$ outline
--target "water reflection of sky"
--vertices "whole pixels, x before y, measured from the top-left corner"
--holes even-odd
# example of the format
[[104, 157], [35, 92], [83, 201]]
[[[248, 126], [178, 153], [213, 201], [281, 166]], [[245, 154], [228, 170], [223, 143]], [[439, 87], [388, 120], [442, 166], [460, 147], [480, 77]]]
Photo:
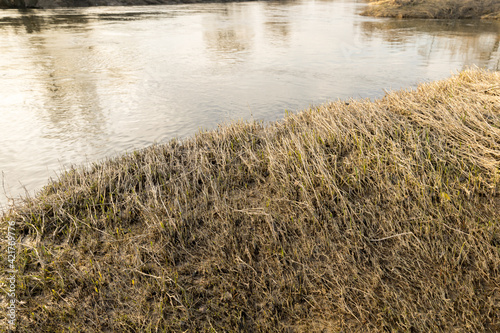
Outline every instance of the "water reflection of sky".
[[287, 110], [296, 110], [337, 98], [381, 96], [386, 89], [414, 86], [419, 82], [447, 77], [452, 72], [473, 64], [498, 70], [500, 55], [499, 44], [500, 26], [497, 22], [375, 19], [356, 15], [364, 4], [351, 1], [303, 1], [183, 5], [175, 6], [89, 8], [22, 12], [6, 10], [0, 12], [0, 116], [3, 126], [0, 136], [0, 165], [7, 193], [17, 195], [25, 184], [28, 189], [40, 188], [62, 166], [96, 160], [156, 142], [163, 142], [175, 136], [185, 137], [202, 128], [211, 128], [228, 119], [280, 119]]

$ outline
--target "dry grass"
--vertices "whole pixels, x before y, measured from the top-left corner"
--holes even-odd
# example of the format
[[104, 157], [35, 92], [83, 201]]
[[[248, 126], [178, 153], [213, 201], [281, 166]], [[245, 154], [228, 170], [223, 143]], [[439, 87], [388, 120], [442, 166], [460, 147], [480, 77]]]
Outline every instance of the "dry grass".
[[446, 19], [480, 18], [487, 19], [500, 19], [500, 0], [381, 0], [367, 0], [371, 2], [369, 6], [362, 15], [387, 17], [408, 18], [423, 18]]
[[[189, 140], [153, 147], [82, 170], [71, 170], [36, 196], [8, 212], [1, 221], [1, 235], [5, 234], [7, 218], [16, 220], [19, 243], [18, 266], [19, 332], [338, 332], [499, 332], [500, 324], [500, 73], [470, 70], [443, 81], [420, 85], [415, 91], [392, 92], [373, 102], [362, 100], [340, 101], [288, 116], [284, 120], [264, 126], [257, 123], [236, 123], [197, 135]], [[4, 240], [0, 252], [6, 253]]]

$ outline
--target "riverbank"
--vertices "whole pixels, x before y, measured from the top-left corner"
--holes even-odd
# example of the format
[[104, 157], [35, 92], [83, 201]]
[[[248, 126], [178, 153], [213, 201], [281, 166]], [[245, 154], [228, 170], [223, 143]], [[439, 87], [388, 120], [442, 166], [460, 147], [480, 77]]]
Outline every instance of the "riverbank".
[[[377, 101], [358, 100], [340, 101], [286, 116], [284, 120], [265, 125], [258, 123], [233, 123], [180, 142], [175, 140], [102, 163], [87, 170], [72, 169], [29, 200], [8, 212], [1, 220], [2, 239], [6, 239], [8, 220], [16, 221], [17, 245], [17, 331], [32, 332], [77, 331], [102, 332], [211, 331], [402, 331], [498, 331], [500, 327], [500, 83], [499, 72], [465, 71], [447, 80], [420, 85], [417, 90], [392, 92]], [[2, 240], [0, 252], [7, 253], [7, 243]], [[3, 256], [2, 271], [6, 272], [9, 264]], [[7, 323], [1, 318], [2, 331]]]
[[497, 0], [381, 0], [368, 0], [369, 6], [362, 14], [368, 16], [406, 18], [443, 19], [500, 19], [500, 2]]

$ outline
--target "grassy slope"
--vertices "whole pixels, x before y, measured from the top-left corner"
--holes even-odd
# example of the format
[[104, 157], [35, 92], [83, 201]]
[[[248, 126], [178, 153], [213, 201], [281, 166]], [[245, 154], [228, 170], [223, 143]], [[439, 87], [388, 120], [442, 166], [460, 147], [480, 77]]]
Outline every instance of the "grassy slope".
[[496, 19], [500, 19], [500, 0], [380, 0], [367, 0], [372, 3], [363, 13], [363, 15], [376, 16], [406, 18], [424, 18], [447, 19], [473, 18]]
[[[88, 170], [74, 169], [46, 187], [40, 194], [9, 212], [1, 222], [1, 235], [5, 234], [7, 218], [15, 219], [20, 242], [18, 283], [19, 325], [21, 332], [70, 332], [242, 331], [375, 332], [391, 330], [416, 332], [461, 331], [500, 331], [500, 72], [465, 71], [449, 79], [420, 86], [416, 91], [389, 92], [382, 100], [338, 102], [305, 111], [269, 125], [238, 123], [200, 134], [188, 140], [150, 148], [94, 166]], [[0, 252], [6, 253], [4, 240]]]

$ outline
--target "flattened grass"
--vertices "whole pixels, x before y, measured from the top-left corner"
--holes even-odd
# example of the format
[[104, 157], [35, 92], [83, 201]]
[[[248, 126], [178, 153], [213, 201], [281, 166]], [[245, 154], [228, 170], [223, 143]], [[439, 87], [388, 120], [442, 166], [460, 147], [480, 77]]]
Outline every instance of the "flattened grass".
[[363, 13], [363, 15], [372, 16], [388, 17], [407, 18], [453, 19], [500, 19], [500, 0], [368, 0], [371, 4]]
[[[417, 90], [392, 92], [373, 102], [362, 100], [340, 101], [292, 114], [273, 124], [233, 123], [180, 142], [175, 140], [83, 169], [70, 170], [36, 196], [8, 212], [0, 221], [3, 236], [8, 219], [16, 220], [19, 240], [18, 267], [18, 325], [21, 332], [157, 332], [167, 331], [268, 332], [379, 332], [500, 331], [500, 73], [470, 70], [446, 80], [420, 85]], [[6, 243], [2, 240], [0, 252], [6, 254]], [[2, 272], [7, 264], [2, 255]]]

